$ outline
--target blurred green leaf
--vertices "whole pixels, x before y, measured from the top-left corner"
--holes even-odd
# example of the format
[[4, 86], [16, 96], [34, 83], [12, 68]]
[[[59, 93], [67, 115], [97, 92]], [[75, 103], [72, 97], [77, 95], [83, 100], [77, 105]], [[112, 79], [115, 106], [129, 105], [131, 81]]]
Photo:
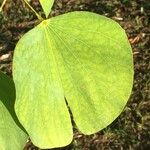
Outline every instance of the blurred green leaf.
[[27, 136], [25, 132], [20, 128], [22, 128], [18, 120], [14, 111], [15, 92], [15, 89], [13, 81], [7, 76], [0, 72], [0, 149], [3, 150], [12, 150], [10, 149], [16, 150], [20, 150], [24, 147], [27, 140]]
[[54, 2], [54, 0], [39, 0], [41, 4], [43, 9], [46, 16], [46, 18], [47, 18], [50, 12]]
[[133, 81], [133, 61], [131, 48], [124, 30], [114, 21], [105, 17], [93, 13], [85, 12], [73, 12], [46, 20], [25, 35], [19, 42], [16, 47], [15, 52], [13, 66], [13, 74], [17, 93], [16, 108], [16, 112], [21, 122], [29, 134], [33, 143], [41, 148], [49, 148], [65, 146], [71, 142], [72, 138], [72, 130], [71, 121], [65, 100], [66, 99], [74, 118], [75, 123], [81, 132], [85, 134], [92, 134], [104, 128], [117, 118], [123, 109], [130, 95]]

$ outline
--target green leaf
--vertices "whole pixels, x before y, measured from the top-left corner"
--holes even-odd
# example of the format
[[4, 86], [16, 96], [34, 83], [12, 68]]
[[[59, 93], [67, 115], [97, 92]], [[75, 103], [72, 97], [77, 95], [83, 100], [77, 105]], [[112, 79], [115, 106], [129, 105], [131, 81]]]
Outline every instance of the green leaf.
[[54, 0], [39, 0], [41, 4], [43, 9], [46, 16], [46, 18], [47, 18], [50, 12], [54, 2]]
[[14, 111], [15, 90], [14, 84], [12, 80], [8, 77], [2, 73], [0, 71], [0, 149], [3, 150], [12, 150], [10, 149], [16, 150], [20, 150], [24, 147], [27, 140], [27, 136], [21, 128], [22, 128], [18, 120]]
[[29, 134], [34, 144], [42, 148], [50, 148], [63, 146], [69, 144], [72, 138], [71, 122], [65, 101], [65, 97], [73, 115], [74, 120], [79, 130], [85, 134], [92, 134], [108, 126], [122, 111], [131, 93], [133, 78], [133, 64], [131, 48], [124, 30], [114, 21], [105, 17], [93, 13], [83, 12], [73, 12], [46, 20], [29, 32], [21, 39], [17, 45], [14, 56], [13, 69], [13, 74], [17, 93], [16, 108], [16, 112], [21, 122]]

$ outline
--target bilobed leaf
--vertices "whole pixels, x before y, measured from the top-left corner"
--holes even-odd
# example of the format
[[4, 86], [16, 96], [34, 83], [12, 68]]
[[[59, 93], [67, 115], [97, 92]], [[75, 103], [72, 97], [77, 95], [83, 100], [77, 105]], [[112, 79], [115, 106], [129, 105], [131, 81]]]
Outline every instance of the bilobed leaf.
[[27, 140], [27, 136], [25, 132], [20, 128], [22, 128], [18, 120], [14, 111], [15, 90], [14, 84], [12, 80], [8, 77], [2, 73], [0, 71], [0, 149], [3, 150], [9, 150], [13, 149], [16, 150], [20, 150], [24, 147]]
[[106, 127], [115, 119], [116, 119], [123, 109], [128, 99], [131, 92], [133, 79], [133, 64], [131, 48], [125, 33], [123, 29], [115, 22], [105, 17], [96, 14], [85, 12], [73, 12], [49, 19], [44, 21], [31, 31], [26, 34], [18, 43], [14, 54], [13, 71], [14, 80], [16, 85], [17, 96], [16, 105], [16, 112], [21, 122], [29, 134], [33, 143], [41, 148], [50, 148], [63, 146], [69, 144], [72, 138], [72, 129], [69, 114], [65, 101], [65, 97], [72, 113], [75, 122], [79, 130], [85, 134], [92, 134]]
[[54, 0], [39, 0], [41, 4], [43, 9], [46, 16], [46, 18], [47, 18], [50, 12], [54, 2]]

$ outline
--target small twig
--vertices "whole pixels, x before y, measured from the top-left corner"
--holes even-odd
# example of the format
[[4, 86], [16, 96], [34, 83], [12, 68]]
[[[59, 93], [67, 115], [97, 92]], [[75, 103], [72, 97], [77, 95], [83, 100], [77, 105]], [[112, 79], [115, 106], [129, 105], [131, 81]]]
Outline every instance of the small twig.
[[1, 7], [0, 8], [0, 12], [1, 12], [7, 0], [4, 0], [2, 3]]
[[133, 55], [135, 55], [139, 54], [139, 52], [133, 52]]
[[19, 29], [30, 28], [30, 27], [38, 24], [41, 22], [38, 20], [34, 20], [32, 21], [25, 22], [14, 24], [8, 24], [8, 29], [12, 29], [16, 28]]
[[27, 0], [24, 0], [24, 1], [28, 6], [35, 14], [39, 20], [44, 20], [35, 10], [29, 3]]

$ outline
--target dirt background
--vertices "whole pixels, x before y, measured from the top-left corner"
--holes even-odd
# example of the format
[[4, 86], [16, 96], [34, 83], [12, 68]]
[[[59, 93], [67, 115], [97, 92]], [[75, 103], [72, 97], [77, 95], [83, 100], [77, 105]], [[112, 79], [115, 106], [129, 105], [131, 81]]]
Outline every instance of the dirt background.
[[[55, 0], [55, 4], [51, 13], [49, 17], [54, 16], [68, 12], [78, 10], [94, 12], [111, 18], [115, 20], [125, 29], [133, 49], [134, 63], [135, 74], [134, 77], [134, 84], [132, 94], [125, 109], [119, 117], [109, 126], [96, 134], [90, 136], [86, 136], [79, 133], [75, 128], [74, 135], [74, 139], [72, 143], [68, 146], [64, 148], [58, 148], [61, 150], [150, 150], [150, 1], [148, 0]], [[39, 22], [33, 12], [20, 0], [8, 0], [2, 12], [0, 12], [0, 70], [1, 70], [11, 76], [12, 70], [12, 59], [15, 46], [17, 42], [26, 32], [34, 27]], [[31, 4], [43, 17], [44, 15], [38, 1], [36, 0], [32, 0]], [[34, 147], [29, 141], [24, 150], [38, 150], [38, 148]]]

